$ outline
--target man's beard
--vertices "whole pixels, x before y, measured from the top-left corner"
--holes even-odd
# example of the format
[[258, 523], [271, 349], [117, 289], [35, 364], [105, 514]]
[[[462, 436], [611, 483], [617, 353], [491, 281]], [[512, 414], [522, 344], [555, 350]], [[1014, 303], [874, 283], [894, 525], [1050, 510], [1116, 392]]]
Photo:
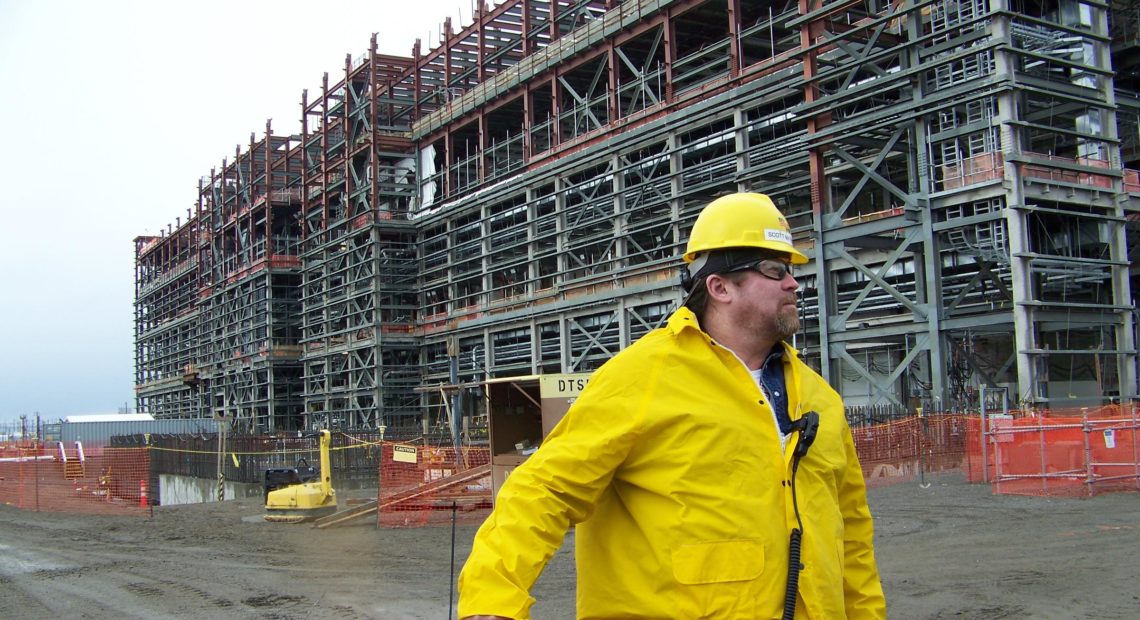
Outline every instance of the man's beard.
[[800, 327], [800, 323], [796, 306], [792, 305], [780, 310], [775, 316], [774, 327], [779, 340], [786, 340], [796, 333]]

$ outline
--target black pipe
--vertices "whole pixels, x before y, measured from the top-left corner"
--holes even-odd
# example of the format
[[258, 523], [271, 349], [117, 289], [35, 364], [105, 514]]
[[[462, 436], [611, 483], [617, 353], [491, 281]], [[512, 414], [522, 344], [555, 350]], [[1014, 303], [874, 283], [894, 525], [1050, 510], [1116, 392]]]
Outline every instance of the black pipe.
[[456, 518], [457, 502], [453, 501], [451, 508], [451, 571], [449, 579], [449, 596], [448, 619], [451, 620], [454, 607], [454, 595], [456, 587], [455, 578], [455, 556], [456, 534]]

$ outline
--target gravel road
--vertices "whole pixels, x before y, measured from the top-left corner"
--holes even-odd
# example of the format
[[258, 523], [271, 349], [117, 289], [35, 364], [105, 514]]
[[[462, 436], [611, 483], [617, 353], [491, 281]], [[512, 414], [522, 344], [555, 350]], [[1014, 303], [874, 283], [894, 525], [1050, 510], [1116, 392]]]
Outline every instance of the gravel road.
[[[454, 550], [450, 525], [412, 529], [377, 529], [372, 519], [325, 530], [263, 522], [259, 501], [234, 500], [220, 503], [155, 508], [152, 517], [34, 513], [0, 504], [0, 618], [88, 618], [447, 619], [454, 573], [468, 553], [475, 527], [463, 524], [456, 528]], [[910, 484], [870, 489], [869, 496], [877, 526], [876, 546], [892, 619], [1135, 618], [1140, 610], [1140, 493], [1114, 493], [1086, 499], [1055, 499], [991, 495], [987, 486], [969, 485], [954, 475], [934, 479], [929, 489]], [[535, 587], [535, 619], [573, 619], [574, 575], [572, 533]]]

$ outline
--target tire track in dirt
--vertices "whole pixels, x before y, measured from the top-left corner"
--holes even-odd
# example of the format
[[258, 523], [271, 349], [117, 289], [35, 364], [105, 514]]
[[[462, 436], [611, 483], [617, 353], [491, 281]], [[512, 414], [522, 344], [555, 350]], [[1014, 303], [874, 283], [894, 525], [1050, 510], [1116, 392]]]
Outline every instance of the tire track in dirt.
[[[199, 618], [218, 617], [257, 620], [318, 620], [333, 619], [436, 620], [447, 617], [453, 581], [468, 554], [475, 527], [459, 524], [452, 549], [451, 527], [380, 529], [368, 523], [323, 530], [253, 520], [263, 509], [258, 502], [235, 500], [211, 504], [156, 508], [152, 518], [26, 513], [0, 504], [0, 618]], [[911, 620], [1057, 618], [1131, 619], [1140, 606], [1133, 577], [1140, 573], [1140, 502], [1137, 494], [1105, 495], [1083, 500], [994, 495], [988, 486], [967, 484], [960, 478], [928, 478], [929, 489], [912, 484], [870, 489], [869, 499], [876, 522], [876, 547], [891, 617]], [[531, 591], [537, 600], [531, 616], [545, 620], [574, 618], [573, 530]]]

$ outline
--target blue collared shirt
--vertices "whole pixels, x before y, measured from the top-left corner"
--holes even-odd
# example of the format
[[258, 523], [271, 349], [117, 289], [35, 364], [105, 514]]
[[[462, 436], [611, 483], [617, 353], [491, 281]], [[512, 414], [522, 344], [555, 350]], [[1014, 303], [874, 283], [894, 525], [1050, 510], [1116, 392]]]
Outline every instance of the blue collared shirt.
[[764, 391], [771, 404], [781, 434], [786, 435], [791, 432], [791, 422], [788, 410], [788, 401], [782, 360], [784, 352], [783, 346], [777, 343], [760, 368], [760, 380]]

